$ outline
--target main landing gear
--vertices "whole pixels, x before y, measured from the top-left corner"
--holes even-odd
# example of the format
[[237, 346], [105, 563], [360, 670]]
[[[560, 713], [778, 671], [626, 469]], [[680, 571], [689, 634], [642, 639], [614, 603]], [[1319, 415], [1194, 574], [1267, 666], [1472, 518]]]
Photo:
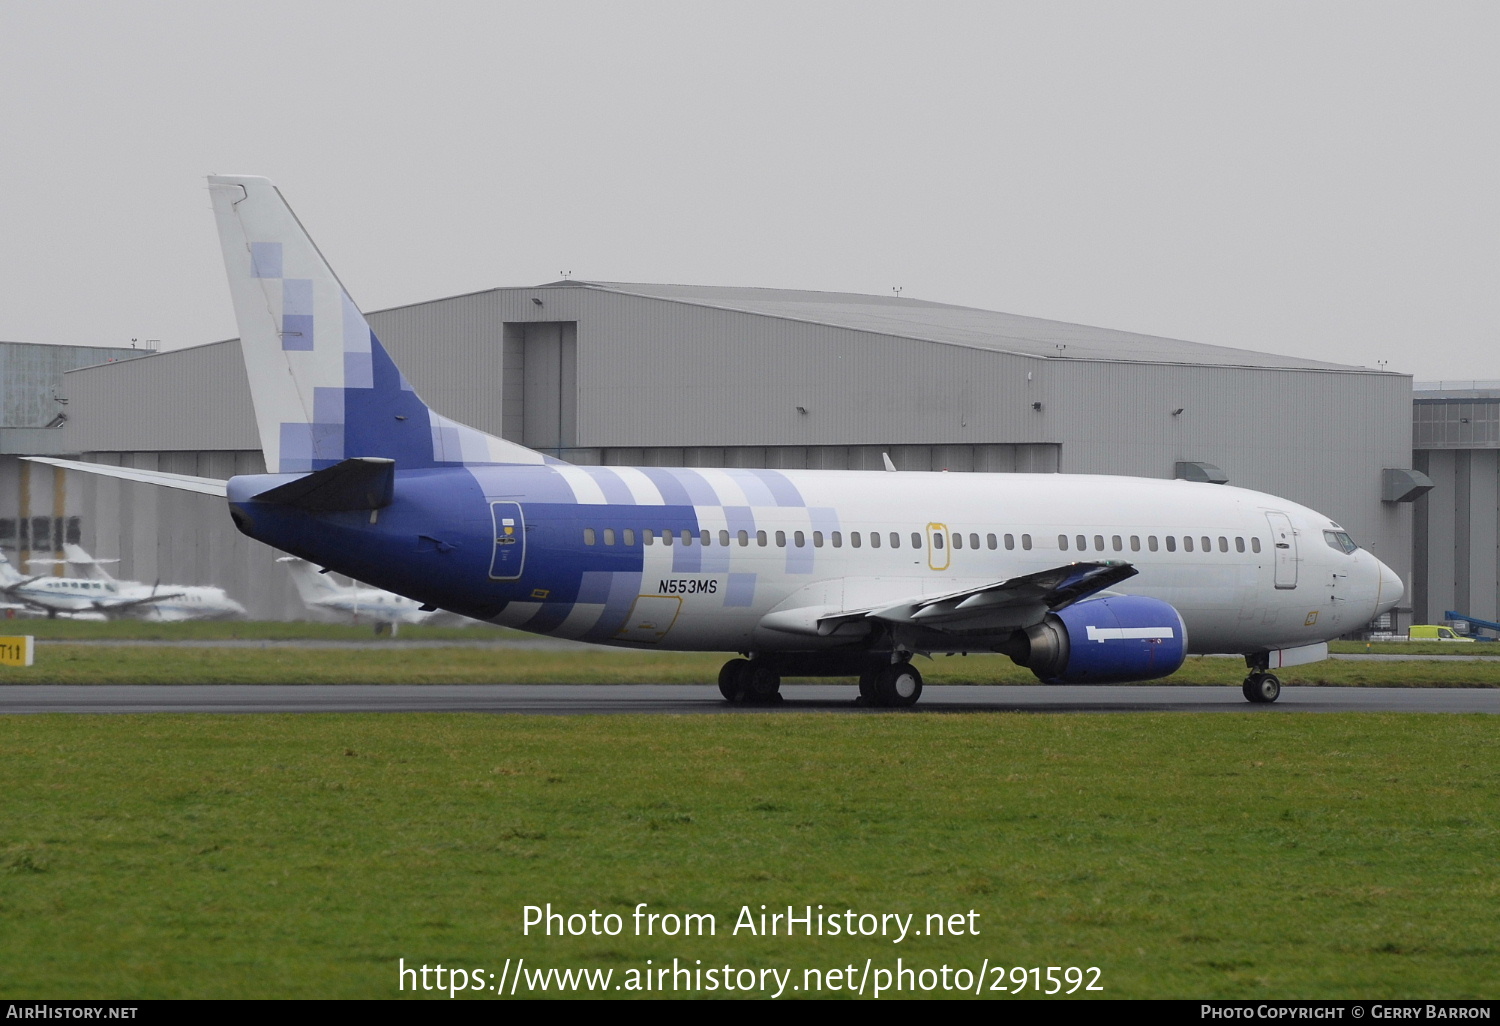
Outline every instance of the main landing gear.
[[1251, 671], [1242, 685], [1242, 693], [1249, 702], [1257, 704], [1268, 704], [1277, 701], [1281, 691], [1281, 683], [1277, 677], [1263, 669]]
[[914, 705], [920, 697], [923, 689], [922, 677], [915, 667], [904, 661], [871, 667], [861, 674], [859, 682], [860, 699], [867, 705], [902, 708]]
[[741, 658], [728, 661], [721, 669], [718, 680], [719, 689], [726, 700], [734, 704], [769, 705], [783, 701], [779, 691], [781, 679], [778, 673], [766, 666], [758, 666], [750, 660]]
[[730, 703], [748, 705], [771, 705], [783, 701], [779, 692], [782, 671], [791, 676], [851, 676], [858, 671], [860, 700], [864, 705], [894, 708], [911, 707], [920, 697], [924, 686], [920, 674], [905, 658], [893, 663], [868, 661], [869, 657], [861, 656], [856, 660], [818, 661], [810, 657], [785, 658], [777, 655], [754, 659], [737, 658], [725, 663], [719, 674], [718, 685], [722, 695]]

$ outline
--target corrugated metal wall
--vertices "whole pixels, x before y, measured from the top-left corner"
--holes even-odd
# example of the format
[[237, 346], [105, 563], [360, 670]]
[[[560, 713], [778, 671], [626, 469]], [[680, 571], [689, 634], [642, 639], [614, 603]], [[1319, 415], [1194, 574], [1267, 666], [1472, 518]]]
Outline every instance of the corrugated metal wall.
[[1479, 449], [1431, 449], [1416, 452], [1416, 467], [1433, 480], [1434, 488], [1417, 501], [1413, 607], [1414, 623], [1441, 623], [1448, 609], [1490, 621], [1500, 621], [1500, 448]]

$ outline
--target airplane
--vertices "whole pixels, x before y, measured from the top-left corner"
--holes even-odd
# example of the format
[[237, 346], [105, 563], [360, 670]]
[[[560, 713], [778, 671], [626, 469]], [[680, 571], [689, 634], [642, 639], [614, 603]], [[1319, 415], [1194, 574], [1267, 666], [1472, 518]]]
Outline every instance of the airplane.
[[[159, 622], [233, 618], [246, 616], [246, 610], [218, 587], [150, 584], [115, 580], [102, 566], [103, 560], [96, 560], [75, 543], [65, 544], [66, 563], [85, 566], [84, 577], [24, 576], [0, 553], [0, 593], [21, 608], [45, 614], [48, 618], [97, 619], [131, 618]], [[56, 561], [32, 559], [29, 564]]]
[[449, 420], [427, 406], [406, 381], [274, 185], [264, 177], [224, 175], [209, 182], [268, 474], [219, 480], [35, 457], [41, 462], [225, 497], [238, 530], [293, 555], [435, 608], [536, 633], [626, 648], [737, 652], [719, 671], [719, 689], [728, 702], [773, 703], [785, 676], [857, 677], [862, 701], [891, 708], [913, 705], [924, 687], [912, 656], [935, 653], [1002, 652], [1046, 683], [1113, 683], [1166, 678], [1192, 653], [1237, 653], [1246, 660], [1243, 696], [1252, 703], [1273, 703], [1282, 691], [1275, 669], [1327, 658], [1327, 642], [1393, 608], [1404, 590], [1400, 578], [1326, 515], [1283, 498], [1226, 485], [1110, 476], [900, 472], [853, 471], [576, 466]]
[[333, 579], [332, 575], [295, 556], [283, 556], [277, 560], [288, 565], [301, 599], [309, 610], [351, 623], [372, 623], [393, 633], [402, 624], [430, 624], [440, 620], [467, 623], [474, 622], [437, 610], [423, 610], [419, 601], [352, 581], [346, 586]]

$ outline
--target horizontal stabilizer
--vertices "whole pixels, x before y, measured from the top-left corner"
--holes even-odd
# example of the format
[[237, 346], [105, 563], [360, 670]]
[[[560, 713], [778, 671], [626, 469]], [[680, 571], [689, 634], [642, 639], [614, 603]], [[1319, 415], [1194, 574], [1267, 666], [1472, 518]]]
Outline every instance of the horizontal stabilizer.
[[394, 479], [394, 460], [371, 457], [355, 457], [307, 475], [254, 496], [254, 501], [293, 506], [313, 513], [358, 510], [372, 510], [386, 507], [392, 502]]
[[44, 457], [21, 457], [31, 462], [46, 464], [66, 470], [72, 470], [134, 482], [150, 484], [219, 497], [226, 497], [226, 482], [222, 480], [140, 469]]

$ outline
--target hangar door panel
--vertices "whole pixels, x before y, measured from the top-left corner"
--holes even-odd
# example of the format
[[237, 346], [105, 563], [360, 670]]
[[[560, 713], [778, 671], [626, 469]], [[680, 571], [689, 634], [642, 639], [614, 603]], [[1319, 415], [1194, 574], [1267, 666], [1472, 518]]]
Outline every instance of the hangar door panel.
[[577, 379], [577, 322], [546, 322], [522, 324], [522, 444], [543, 451], [575, 447], [577, 443], [576, 421]]

